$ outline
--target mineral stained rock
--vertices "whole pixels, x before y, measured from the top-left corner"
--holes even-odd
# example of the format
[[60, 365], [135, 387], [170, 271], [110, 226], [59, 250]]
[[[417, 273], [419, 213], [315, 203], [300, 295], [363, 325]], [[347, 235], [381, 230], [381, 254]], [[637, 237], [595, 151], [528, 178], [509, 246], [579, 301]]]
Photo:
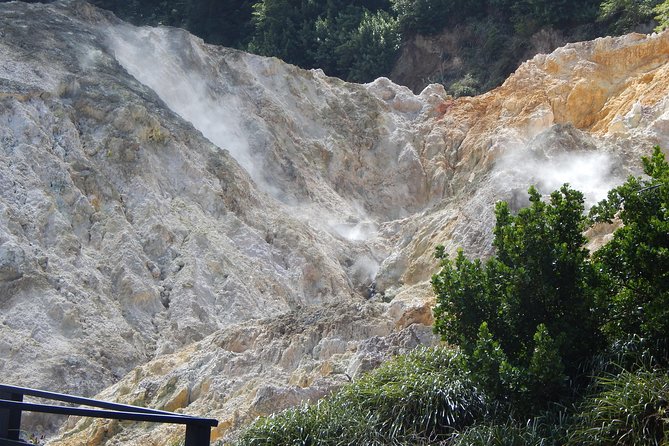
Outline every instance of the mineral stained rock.
[[[525, 203], [527, 186], [536, 183], [544, 194], [566, 182], [584, 191], [590, 204], [639, 167], [639, 157], [656, 144], [669, 147], [669, 35], [635, 35], [571, 44], [526, 62], [499, 88], [480, 97], [453, 99], [438, 85], [430, 85], [418, 95], [383, 78], [362, 86], [273, 60], [207, 44], [177, 28], [135, 28], [81, 1], [58, 1], [50, 4], [0, 3], [0, 371], [1, 381], [219, 418], [212, 439], [228, 441], [240, 426], [258, 416], [321, 397], [392, 355], [437, 342], [431, 332], [429, 276], [435, 271], [434, 247], [441, 242], [450, 253], [461, 247], [474, 256], [490, 255], [494, 202], [504, 199], [517, 208]], [[177, 428], [113, 422], [69, 420], [51, 444], [166, 445], [184, 434]], [[32, 416], [25, 419], [28, 429], [52, 431], [64, 420]]]

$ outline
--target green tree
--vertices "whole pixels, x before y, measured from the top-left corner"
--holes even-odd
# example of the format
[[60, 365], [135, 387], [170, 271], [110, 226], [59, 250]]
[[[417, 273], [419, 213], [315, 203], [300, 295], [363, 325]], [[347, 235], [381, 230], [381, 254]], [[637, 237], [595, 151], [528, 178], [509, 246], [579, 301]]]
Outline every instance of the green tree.
[[329, 0], [322, 2], [307, 0], [296, 2], [285, 0], [262, 0], [253, 5], [254, 33], [247, 49], [258, 54], [278, 57], [288, 62], [307, 68], [321, 68], [329, 75], [353, 81], [366, 81], [389, 73], [395, 60], [401, 41], [397, 20], [383, 8], [373, 12], [364, 5], [378, 8], [388, 4], [380, 1], [359, 1]]
[[337, 76], [350, 81], [364, 82], [389, 73], [396, 58], [401, 41], [397, 20], [383, 9], [373, 13], [365, 8], [350, 5], [335, 13], [331, 11], [319, 17], [315, 24], [315, 44], [311, 54], [315, 65], [323, 69], [327, 74]]
[[481, 0], [391, 0], [392, 8], [397, 15], [399, 22], [400, 29], [405, 33], [433, 34], [441, 31], [448, 26], [453, 26], [469, 18], [480, 17], [485, 13], [485, 1]]
[[312, 46], [314, 34], [314, 24], [318, 14], [318, 6], [309, 0], [303, 0], [298, 2], [287, 0], [261, 0], [253, 5], [253, 15], [254, 33], [249, 45], [249, 50], [257, 54], [278, 57], [287, 62], [311, 68], [309, 55], [312, 51]]
[[597, 265], [607, 278], [608, 292], [612, 295], [609, 318], [605, 326], [612, 339], [624, 338], [634, 333], [646, 339], [665, 342], [669, 332], [669, 166], [662, 151], [656, 146], [651, 157], [642, 158], [646, 179], [631, 177], [622, 185], [610, 191], [607, 198], [591, 209], [590, 217], [595, 221], [611, 222], [615, 218], [619, 218], [624, 225], [615, 232], [612, 240], [594, 254]]
[[[586, 226], [582, 194], [565, 185], [545, 202], [535, 188], [529, 188], [530, 205], [513, 216], [507, 203], [498, 203], [495, 210], [497, 221], [494, 231], [496, 255], [484, 264], [479, 260], [468, 260], [460, 250], [454, 261], [446, 258], [442, 247], [436, 252], [442, 269], [431, 279], [438, 303], [434, 310], [436, 331], [446, 341], [459, 345], [472, 359], [474, 368], [491, 374], [485, 387], [489, 389], [501, 386], [510, 398], [529, 410], [559, 396], [568, 376], [574, 378], [579, 374], [579, 366], [601, 348], [602, 342], [597, 319], [598, 281], [582, 234]], [[501, 367], [493, 373], [494, 366], [482, 362], [482, 353], [498, 350], [494, 356]]]
[[654, 9], [661, 0], [604, 0], [600, 6], [599, 20], [603, 21], [609, 24], [609, 28], [615, 33], [620, 34], [633, 31], [635, 27], [641, 24], [650, 22], [654, 14]]
[[510, 8], [513, 12], [512, 19], [517, 32], [524, 35], [530, 35], [537, 31], [543, 27], [553, 27], [564, 28], [572, 26], [592, 22], [596, 17], [600, 0], [588, 0], [584, 1], [570, 0], [517, 0], [510, 3]]
[[338, 71], [342, 73], [347, 80], [362, 82], [390, 73], [401, 43], [401, 36], [398, 29], [398, 21], [385, 11], [374, 13], [365, 10], [358, 25], [337, 48], [335, 52], [338, 58]]
[[664, 1], [653, 8], [653, 13], [656, 14], [654, 18], [658, 22], [658, 26], [655, 29], [655, 31], [660, 32], [668, 28], [669, 28], [669, 0]]

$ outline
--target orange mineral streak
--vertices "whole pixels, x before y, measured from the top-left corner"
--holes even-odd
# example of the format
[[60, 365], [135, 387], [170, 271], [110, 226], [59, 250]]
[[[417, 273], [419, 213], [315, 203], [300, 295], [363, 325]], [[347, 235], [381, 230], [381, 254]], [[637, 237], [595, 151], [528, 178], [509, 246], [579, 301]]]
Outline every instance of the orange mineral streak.
[[651, 107], [667, 97], [669, 89], [669, 32], [656, 35], [631, 34], [623, 38], [601, 38], [593, 41], [569, 44], [548, 55], [541, 54], [526, 62], [499, 88], [476, 98], [461, 98], [452, 102], [447, 100], [436, 109], [440, 116], [436, 125], [450, 125], [451, 121], [468, 122], [472, 133], [487, 133], [492, 128], [508, 127], [521, 128], [542, 123], [549, 125], [570, 123], [580, 129], [596, 134], [605, 134], [615, 129], [615, 118], [626, 115], [637, 103], [642, 107]]

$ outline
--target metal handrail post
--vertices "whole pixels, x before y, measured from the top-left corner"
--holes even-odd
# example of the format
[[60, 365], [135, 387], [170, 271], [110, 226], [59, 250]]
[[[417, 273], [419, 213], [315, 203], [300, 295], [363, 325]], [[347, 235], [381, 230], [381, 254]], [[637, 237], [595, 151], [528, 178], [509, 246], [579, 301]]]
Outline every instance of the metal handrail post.
[[210, 446], [211, 427], [207, 425], [195, 424], [188, 424], [186, 427], [185, 443], [184, 446]]
[[[5, 438], [9, 440], [19, 440], [22, 410], [19, 408], [0, 408], [0, 438]], [[0, 391], [0, 399], [5, 399], [18, 402], [23, 402], [23, 394], [12, 391]]]

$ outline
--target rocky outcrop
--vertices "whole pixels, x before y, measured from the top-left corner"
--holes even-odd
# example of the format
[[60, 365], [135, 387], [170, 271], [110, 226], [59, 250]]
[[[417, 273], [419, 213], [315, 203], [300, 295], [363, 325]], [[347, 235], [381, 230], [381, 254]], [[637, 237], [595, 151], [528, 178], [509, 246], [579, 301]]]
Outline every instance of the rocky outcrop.
[[[101, 393], [99, 397], [139, 405], [201, 414], [218, 419], [221, 424], [212, 431], [212, 440], [229, 440], [238, 428], [252, 421], [255, 417], [322, 398], [334, 389], [375, 367], [395, 354], [404, 353], [420, 345], [430, 345], [436, 343], [429, 327], [417, 324], [398, 331], [382, 305], [354, 304], [345, 306], [327, 305], [269, 319], [243, 323], [217, 332], [199, 342], [168, 355], [162, 355], [148, 363], [135, 369], [121, 380]], [[103, 444], [150, 444], [158, 439], [183, 437], [183, 428], [176, 426], [160, 426], [150, 430], [129, 423], [105, 422], [72, 422], [67, 425], [62, 439], [51, 444], [85, 444], [91, 437]]]
[[[503, 198], [521, 207], [528, 185], [537, 183], [545, 194], [565, 181], [584, 191], [591, 203], [640, 166], [638, 160], [654, 144], [669, 144], [668, 34], [603, 39], [570, 45], [528, 61], [498, 89], [479, 97], [454, 100], [438, 85], [430, 85], [418, 95], [383, 78], [366, 85], [351, 84], [269, 59], [209, 45], [179, 29], [134, 28], [80, 1], [61, 1], [46, 5], [13, 2], [0, 4], [0, 373], [7, 382], [216, 417], [222, 421], [214, 438], [225, 440], [251, 418], [320, 397], [394, 354], [437, 341], [430, 332], [432, 295], [427, 280], [435, 270], [434, 247], [442, 242], [450, 253], [460, 247], [479, 257], [491, 254], [492, 203]], [[52, 444], [150, 444], [181, 435], [165, 427], [72, 420]], [[25, 421], [49, 429], [51, 418]]]

